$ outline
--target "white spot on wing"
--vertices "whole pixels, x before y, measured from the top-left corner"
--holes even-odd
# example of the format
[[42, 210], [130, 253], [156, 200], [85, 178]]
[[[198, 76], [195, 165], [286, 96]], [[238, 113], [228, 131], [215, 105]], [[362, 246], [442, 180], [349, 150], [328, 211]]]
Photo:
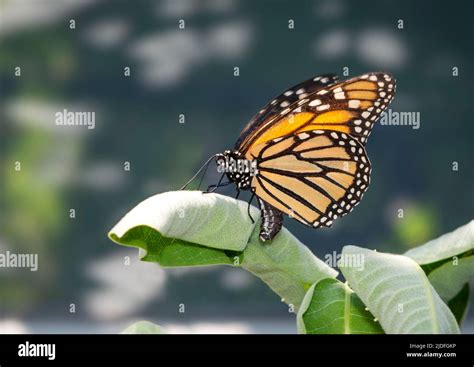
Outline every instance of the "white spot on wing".
[[321, 104], [321, 100], [317, 99], [312, 100], [309, 104], [309, 106], [313, 107], [316, 106], [320, 105]]
[[361, 102], [359, 101], [361, 100], [349, 100], [348, 104], [349, 108], [357, 108], [359, 107]]

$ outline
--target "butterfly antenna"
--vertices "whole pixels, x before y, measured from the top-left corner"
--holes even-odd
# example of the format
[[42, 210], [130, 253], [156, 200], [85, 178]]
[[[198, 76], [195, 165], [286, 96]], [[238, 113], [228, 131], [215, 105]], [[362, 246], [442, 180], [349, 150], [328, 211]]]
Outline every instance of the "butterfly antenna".
[[209, 166], [209, 163], [211, 162], [208, 161], [204, 170], [201, 176], [201, 178], [198, 185], [197, 189], [200, 190], [200, 188], [202, 184], [204, 179]]
[[213, 155], [202, 165], [194, 175], [190, 178], [186, 184], [182, 186], [179, 190], [184, 190], [199, 174], [203, 169], [205, 169], [204, 173], [201, 179], [199, 186], [201, 185], [203, 179], [209, 164], [216, 156], [217, 155]]

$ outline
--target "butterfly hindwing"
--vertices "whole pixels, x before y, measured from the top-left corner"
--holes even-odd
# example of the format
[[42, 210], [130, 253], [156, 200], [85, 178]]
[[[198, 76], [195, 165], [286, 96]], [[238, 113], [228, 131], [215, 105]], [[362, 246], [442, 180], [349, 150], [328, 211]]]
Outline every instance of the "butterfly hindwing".
[[362, 144], [348, 134], [339, 132], [323, 130], [315, 130], [300, 133], [282, 138], [277, 138], [252, 148], [250, 153], [257, 160], [258, 168], [258, 173], [252, 180], [252, 189], [258, 197], [282, 212], [289, 215], [304, 224], [312, 227], [331, 226], [334, 219], [350, 212], [360, 201], [369, 184], [371, 166]]
[[337, 75], [333, 74], [324, 74], [307, 80], [288, 89], [272, 100], [259, 111], [250, 121], [245, 127], [241, 133], [239, 138], [235, 146], [236, 149], [242, 150], [243, 146], [250, 143], [250, 138], [261, 128], [272, 122], [273, 117], [280, 116], [283, 111], [287, 110], [288, 107], [314, 93], [321, 89], [329, 87], [337, 82]]

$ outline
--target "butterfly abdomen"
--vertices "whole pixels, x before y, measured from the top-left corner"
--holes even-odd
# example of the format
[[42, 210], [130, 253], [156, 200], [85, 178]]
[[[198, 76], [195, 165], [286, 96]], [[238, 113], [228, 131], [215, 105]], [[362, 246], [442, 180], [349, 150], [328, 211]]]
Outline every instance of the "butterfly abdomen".
[[282, 227], [283, 223], [283, 216], [282, 212], [278, 210], [269, 204], [259, 198], [259, 205], [260, 203], [262, 221], [260, 231], [260, 239], [265, 242], [271, 240], [278, 234]]

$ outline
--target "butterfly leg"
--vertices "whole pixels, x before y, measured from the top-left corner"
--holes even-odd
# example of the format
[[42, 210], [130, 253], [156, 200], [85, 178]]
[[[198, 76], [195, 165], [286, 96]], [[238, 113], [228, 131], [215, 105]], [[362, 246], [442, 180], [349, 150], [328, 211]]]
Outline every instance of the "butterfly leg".
[[263, 242], [270, 241], [279, 233], [282, 227], [283, 223], [283, 213], [271, 205], [260, 199], [258, 199], [261, 211], [262, 221], [260, 231], [260, 238]]
[[225, 175], [225, 173], [223, 173], [219, 180], [217, 184], [213, 185], [209, 185], [207, 189], [204, 193], [210, 193], [215, 192], [220, 186], [224, 186], [222, 185], [221, 184], [223, 179]]

